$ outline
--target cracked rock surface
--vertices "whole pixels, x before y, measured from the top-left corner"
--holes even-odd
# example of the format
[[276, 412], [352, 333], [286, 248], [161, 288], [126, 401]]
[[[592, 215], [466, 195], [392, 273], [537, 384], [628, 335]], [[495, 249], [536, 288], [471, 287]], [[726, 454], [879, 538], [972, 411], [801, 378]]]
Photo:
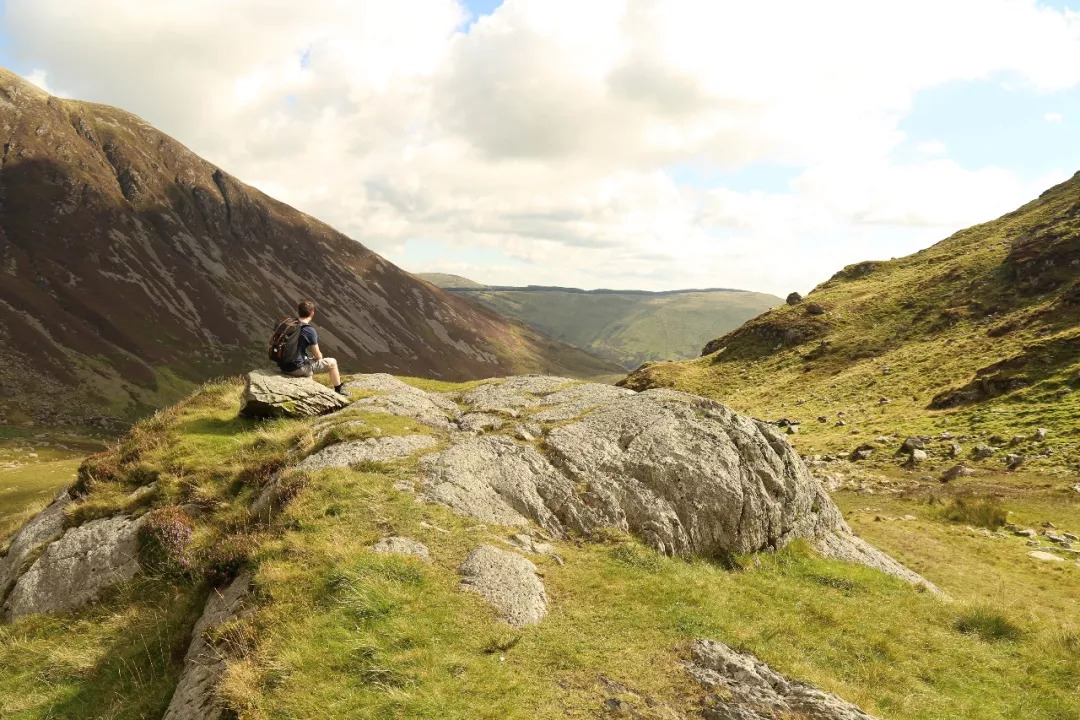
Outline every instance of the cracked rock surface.
[[544, 586], [537, 574], [537, 568], [532, 562], [516, 553], [489, 545], [485, 545], [472, 550], [460, 568], [462, 588], [478, 594], [494, 607], [503, 619], [512, 626], [521, 627], [540, 622], [547, 613], [547, 600]]
[[707, 720], [787, 720], [791, 718], [805, 718], [809, 720], [876, 720], [854, 705], [805, 683], [789, 680], [749, 653], [741, 653], [720, 642], [709, 640], [696, 640], [691, 647], [692, 660], [687, 664], [687, 670], [696, 681], [713, 692], [707, 699], [702, 715]]
[[133, 577], [138, 570], [137, 543], [138, 521], [120, 516], [94, 520], [66, 531], [59, 539], [52, 542], [15, 584], [6, 601], [5, 614], [11, 621], [30, 614], [58, 612], [75, 609], [94, 599], [110, 586]]
[[215, 689], [226, 669], [227, 657], [221, 648], [216, 647], [207, 634], [212, 630], [241, 615], [243, 611], [244, 602], [250, 595], [251, 575], [243, 572], [222, 589], [212, 589], [203, 611], [192, 632], [192, 639], [184, 659], [184, 669], [162, 720], [218, 720], [223, 717], [223, 709], [217, 701]]

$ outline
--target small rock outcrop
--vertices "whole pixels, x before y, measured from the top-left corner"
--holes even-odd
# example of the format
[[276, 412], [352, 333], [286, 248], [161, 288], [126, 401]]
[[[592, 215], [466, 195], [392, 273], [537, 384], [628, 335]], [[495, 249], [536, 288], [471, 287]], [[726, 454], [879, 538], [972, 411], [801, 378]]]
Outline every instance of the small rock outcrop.
[[537, 568], [532, 562], [516, 553], [485, 544], [471, 551], [459, 569], [462, 587], [478, 594], [494, 607], [502, 618], [512, 626], [521, 627], [540, 622], [547, 613], [547, 600], [544, 586], [537, 574]]
[[945, 471], [941, 476], [941, 482], [949, 482], [958, 478], [971, 476], [972, 472], [968, 467], [962, 464], [957, 464]]
[[215, 689], [226, 668], [226, 657], [221, 649], [214, 645], [208, 635], [210, 631], [243, 614], [244, 601], [250, 596], [251, 574], [242, 573], [223, 589], [212, 590], [200, 619], [196, 623], [192, 632], [192, 639], [184, 659], [184, 669], [162, 720], [220, 720], [223, 716], [223, 709], [217, 700]]
[[431, 562], [428, 548], [425, 544], [407, 537], [391, 536], [382, 538], [372, 546], [373, 552], [380, 554], [390, 554], [416, 557], [426, 563]]
[[248, 373], [243, 400], [242, 415], [249, 417], [302, 417], [315, 416], [341, 409], [349, 404], [348, 399], [310, 378], [289, 377], [275, 371], [258, 370]]
[[691, 660], [686, 666], [691, 676], [704, 687], [711, 691], [702, 714], [706, 720], [780, 720], [799, 718], [810, 720], [875, 720], [856, 706], [808, 684], [788, 679], [750, 654], [739, 652], [722, 643], [711, 640], [698, 640], [691, 644]]
[[790, 306], [796, 305], [803, 301], [803, 297], [800, 293], [796, 292], [792, 292], [787, 296], [786, 300], [786, 304]]
[[433, 436], [417, 434], [404, 436], [389, 436], [344, 442], [328, 446], [307, 457], [298, 464], [296, 470], [313, 471], [334, 468], [343, 468], [365, 462], [384, 462], [407, 457], [415, 453], [435, 446], [438, 442]]
[[6, 601], [4, 616], [12, 620], [31, 614], [58, 612], [76, 609], [99, 596], [108, 587], [133, 577], [139, 569], [137, 546], [138, 521], [123, 516], [94, 520], [68, 530], [57, 540], [48, 545], [43, 553], [17, 581]]
[[13, 538], [4, 556], [0, 558], [0, 603], [9, 588], [16, 580], [24, 562], [40, 547], [60, 536], [63, 531], [63, 518], [64, 508], [72, 501], [67, 491], [63, 490], [54, 501], [19, 530]]

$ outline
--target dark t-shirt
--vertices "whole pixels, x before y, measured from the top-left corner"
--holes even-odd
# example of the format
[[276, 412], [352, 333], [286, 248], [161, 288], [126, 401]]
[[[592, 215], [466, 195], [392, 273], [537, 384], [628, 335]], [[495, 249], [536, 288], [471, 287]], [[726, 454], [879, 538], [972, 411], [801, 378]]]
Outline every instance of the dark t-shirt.
[[300, 367], [309, 363], [307, 352], [308, 348], [318, 344], [318, 337], [315, 328], [308, 324], [306, 324], [302, 327], [297, 347], [298, 355], [296, 361], [296, 366]]

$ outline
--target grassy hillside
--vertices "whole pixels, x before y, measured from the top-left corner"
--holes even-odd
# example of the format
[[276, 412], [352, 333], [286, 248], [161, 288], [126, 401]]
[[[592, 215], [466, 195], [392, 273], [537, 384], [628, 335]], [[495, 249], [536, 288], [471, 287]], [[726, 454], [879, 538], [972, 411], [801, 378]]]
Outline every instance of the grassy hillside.
[[[797, 443], [807, 453], [844, 453], [886, 434], [947, 436], [929, 447], [932, 462], [944, 463], [953, 435], [964, 459], [980, 441], [999, 448], [983, 466], [1000, 468], [1007, 453], [1023, 455], [1029, 465], [1073, 471], [1080, 462], [1080, 250], [1080, 177], [1075, 177], [1014, 212], [992, 222], [969, 228], [923, 251], [897, 260], [861, 263], [846, 268], [815, 289], [801, 304], [774, 309], [710, 344], [705, 357], [689, 362], [651, 365], [625, 380], [631, 387], [670, 386], [708, 395], [762, 418], [801, 420]], [[889, 443], [874, 453], [873, 462], [888, 463], [896, 444]], [[1045, 441], [1035, 438], [1039, 427], [1048, 430]]]
[[781, 302], [779, 298], [766, 294], [734, 290], [693, 290], [657, 293], [645, 292], [593, 291], [532, 286], [524, 288], [480, 287], [470, 290], [467, 286], [453, 286], [455, 293], [480, 301], [505, 315], [519, 319], [547, 334], [632, 369], [648, 361], [694, 358], [706, 342]]
[[417, 276], [441, 288], [481, 288], [486, 287], [482, 284], [459, 275], [439, 273], [419, 273]]
[[[681, 667], [689, 640], [710, 636], [751, 651], [783, 672], [825, 687], [886, 720], [1066, 718], [1080, 714], [1080, 637], [1074, 602], [1080, 587], [1080, 568], [1069, 562], [1050, 566], [1029, 560], [1021, 538], [987, 538], [944, 519], [934, 506], [893, 501], [840, 494], [838, 500], [864, 535], [944, 588], [956, 601], [949, 604], [867, 568], [822, 560], [798, 543], [776, 554], [740, 559], [731, 570], [705, 560], [665, 558], [625, 537], [579, 538], [554, 543], [565, 564], [535, 556], [547, 588], [551, 614], [539, 625], [512, 631], [477, 596], [459, 591], [456, 568], [470, 548], [521, 530], [473, 522], [393, 488], [413, 472], [415, 461], [294, 475], [295, 499], [267, 526], [249, 521], [246, 509], [271, 472], [298, 459], [288, 451], [313, 444], [310, 420], [256, 422], [237, 417], [242, 387], [228, 383], [207, 386], [193, 398], [140, 424], [120, 444], [89, 462], [85, 474], [100, 478], [87, 496], [66, 511], [71, 524], [124, 509], [135, 516], [184, 502], [195, 528], [181, 566], [164, 559], [93, 606], [70, 615], [26, 618], [0, 628], [0, 716], [7, 718], [158, 718], [167, 704], [210, 582], [246, 566], [255, 573], [256, 611], [213, 632], [230, 665], [220, 693], [235, 718], [384, 718], [539, 719], [608, 717], [611, 698], [624, 701], [638, 718], [697, 717], [702, 693]], [[1049, 502], [1041, 490], [1016, 500], [1017, 520], [1080, 527], [1078, 507]], [[352, 409], [336, 417], [337, 433], [359, 433], [357, 419], [387, 435], [435, 431], [405, 419]], [[370, 544], [388, 532], [415, 537], [429, 546], [433, 563], [371, 553]], [[906, 512], [911, 505], [912, 520], [873, 522], [876, 515]], [[154, 476], [153, 492], [131, 496], [132, 489]]]

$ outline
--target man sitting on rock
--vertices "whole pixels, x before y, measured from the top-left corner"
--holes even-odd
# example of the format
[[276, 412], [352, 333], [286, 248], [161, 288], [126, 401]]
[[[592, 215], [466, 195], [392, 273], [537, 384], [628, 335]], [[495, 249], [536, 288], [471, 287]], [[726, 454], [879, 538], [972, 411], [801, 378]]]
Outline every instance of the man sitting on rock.
[[280, 368], [283, 373], [296, 377], [311, 377], [313, 374], [327, 372], [336, 392], [342, 395], [348, 395], [343, 386], [337, 362], [334, 358], [323, 357], [318, 341], [317, 332], [311, 324], [315, 311], [315, 303], [305, 299], [298, 304], [298, 317], [301, 327], [297, 345], [297, 355], [294, 361], [281, 364]]

